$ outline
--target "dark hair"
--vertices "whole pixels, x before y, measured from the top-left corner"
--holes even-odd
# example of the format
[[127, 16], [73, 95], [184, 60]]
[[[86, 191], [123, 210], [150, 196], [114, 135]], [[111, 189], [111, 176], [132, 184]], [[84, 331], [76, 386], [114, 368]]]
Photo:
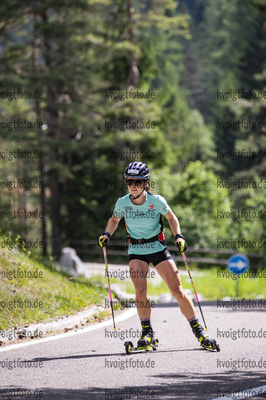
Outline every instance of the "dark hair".
[[146, 181], [145, 182], [145, 189], [148, 193], [152, 193], [152, 187], [151, 189], [150, 184], [148, 180]]

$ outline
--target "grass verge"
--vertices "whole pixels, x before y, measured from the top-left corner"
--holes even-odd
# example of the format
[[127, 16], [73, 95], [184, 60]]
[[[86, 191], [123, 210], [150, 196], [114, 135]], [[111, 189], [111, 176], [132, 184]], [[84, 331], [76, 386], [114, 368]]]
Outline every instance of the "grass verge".
[[26, 326], [32, 323], [45, 322], [56, 319], [61, 316], [73, 314], [77, 311], [84, 309], [96, 304], [102, 304], [103, 300], [102, 295], [107, 296], [108, 294], [104, 286], [93, 278], [89, 279], [81, 277], [77, 278], [69, 277], [66, 273], [57, 271], [54, 266], [46, 266], [39, 262], [33, 260], [23, 253], [13, 254], [7, 249], [0, 249], [0, 283], [1, 287], [0, 296], [0, 330]]

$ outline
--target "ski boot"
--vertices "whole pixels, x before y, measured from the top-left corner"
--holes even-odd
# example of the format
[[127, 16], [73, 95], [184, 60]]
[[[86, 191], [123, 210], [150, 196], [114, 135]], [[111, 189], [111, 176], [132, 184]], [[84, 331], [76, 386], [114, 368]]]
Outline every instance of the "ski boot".
[[215, 339], [213, 339], [208, 335], [204, 329], [200, 324], [198, 318], [197, 320], [191, 321], [190, 324], [193, 332], [196, 337], [200, 343], [203, 348], [206, 349], [215, 351], [215, 349], [218, 353], [220, 350], [220, 348]]
[[126, 342], [124, 343], [126, 351], [127, 354], [131, 354], [133, 352], [144, 351], [146, 352], [150, 350], [157, 350], [158, 346], [159, 340], [153, 338], [154, 334], [154, 332], [151, 328], [147, 331], [143, 331], [142, 334], [141, 338], [138, 340], [137, 345], [138, 346], [134, 347], [132, 342]]
[[146, 331], [142, 331], [142, 334], [140, 338], [137, 343], [137, 347], [141, 347], [148, 346], [152, 343], [154, 334], [154, 332], [151, 327], [150, 329]]

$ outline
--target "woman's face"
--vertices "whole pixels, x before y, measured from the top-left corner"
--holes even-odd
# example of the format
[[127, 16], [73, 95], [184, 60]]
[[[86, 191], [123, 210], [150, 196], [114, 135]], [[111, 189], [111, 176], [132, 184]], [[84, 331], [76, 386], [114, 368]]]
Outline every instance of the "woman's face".
[[145, 186], [145, 181], [141, 179], [137, 178], [127, 178], [126, 180], [127, 186], [129, 191], [133, 196], [134, 197], [138, 196], [143, 190]]

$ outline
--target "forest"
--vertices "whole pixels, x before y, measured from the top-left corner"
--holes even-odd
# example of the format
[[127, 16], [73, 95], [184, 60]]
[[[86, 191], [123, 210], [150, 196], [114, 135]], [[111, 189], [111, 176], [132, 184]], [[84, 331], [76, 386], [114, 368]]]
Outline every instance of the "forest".
[[[11, 0], [0, 5], [0, 247], [21, 243], [44, 256], [58, 258], [64, 246], [75, 247], [78, 240], [97, 240], [112, 213], [116, 200], [127, 193], [123, 174], [126, 166], [133, 161], [144, 161], [152, 171], [150, 183], [154, 193], [163, 195], [180, 221], [182, 233], [189, 247], [237, 250], [246, 253], [265, 253], [266, 243], [266, 177], [266, 0], [146, 0], [78, 0], [74, 2], [69, 0]], [[114, 236], [117, 242], [126, 241], [125, 225], [122, 220]], [[168, 244], [174, 244], [173, 235], [165, 219], [165, 233]]]

